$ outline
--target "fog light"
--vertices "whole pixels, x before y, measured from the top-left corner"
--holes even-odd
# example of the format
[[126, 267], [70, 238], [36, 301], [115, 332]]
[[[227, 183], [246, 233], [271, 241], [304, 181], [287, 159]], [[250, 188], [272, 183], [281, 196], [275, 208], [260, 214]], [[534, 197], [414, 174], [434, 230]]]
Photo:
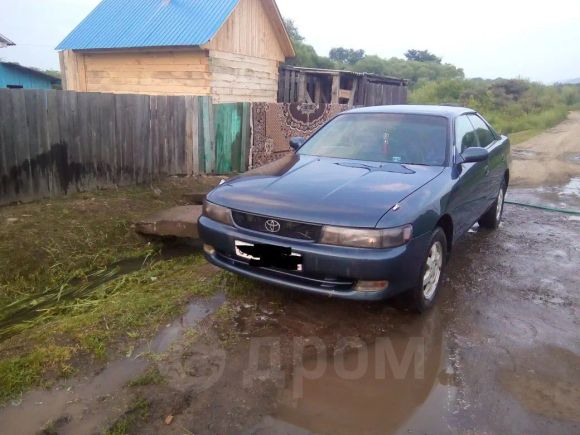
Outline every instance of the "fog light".
[[204, 252], [208, 255], [213, 256], [215, 253], [215, 248], [210, 245], [204, 244], [203, 247]]
[[356, 291], [365, 292], [376, 292], [384, 290], [389, 287], [389, 282], [385, 280], [386, 281], [359, 281], [355, 288]]

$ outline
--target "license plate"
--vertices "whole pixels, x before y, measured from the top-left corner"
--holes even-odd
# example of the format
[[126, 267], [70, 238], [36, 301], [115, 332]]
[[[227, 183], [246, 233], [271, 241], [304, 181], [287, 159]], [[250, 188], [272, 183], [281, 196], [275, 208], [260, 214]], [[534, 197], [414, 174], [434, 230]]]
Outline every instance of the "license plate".
[[302, 255], [298, 253], [292, 252], [291, 248], [265, 244], [255, 244], [239, 241], [235, 241], [235, 252], [237, 256], [248, 261], [251, 266], [262, 267], [273, 267], [290, 270], [302, 271]]

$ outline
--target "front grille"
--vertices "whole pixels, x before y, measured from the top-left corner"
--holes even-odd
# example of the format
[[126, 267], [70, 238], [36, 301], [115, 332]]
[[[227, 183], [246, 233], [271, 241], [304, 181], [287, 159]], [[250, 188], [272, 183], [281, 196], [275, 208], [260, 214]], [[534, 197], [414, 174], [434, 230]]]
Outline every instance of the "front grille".
[[[322, 226], [286, 220], [255, 215], [236, 211], [232, 211], [232, 215], [235, 223], [240, 227], [264, 233], [271, 234], [296, 239], [312, 241], [317, 241], [320, 237]], [[279, 223], [280, 227], [279, 231], [275, 232], [267, 231], [266, 222], [270, 220], [274, 220]]]

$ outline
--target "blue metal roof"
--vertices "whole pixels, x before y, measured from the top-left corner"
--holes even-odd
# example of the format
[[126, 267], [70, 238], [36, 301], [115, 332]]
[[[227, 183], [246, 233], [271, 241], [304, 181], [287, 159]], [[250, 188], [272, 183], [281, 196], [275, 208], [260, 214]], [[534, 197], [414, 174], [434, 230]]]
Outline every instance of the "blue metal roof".
[[150, 47], [171, 46], [198, 46], [207, 43], [220, 29], [238, 4], [239, 0], [104, 0], [57, 46], [56, 50], [68, 50]]

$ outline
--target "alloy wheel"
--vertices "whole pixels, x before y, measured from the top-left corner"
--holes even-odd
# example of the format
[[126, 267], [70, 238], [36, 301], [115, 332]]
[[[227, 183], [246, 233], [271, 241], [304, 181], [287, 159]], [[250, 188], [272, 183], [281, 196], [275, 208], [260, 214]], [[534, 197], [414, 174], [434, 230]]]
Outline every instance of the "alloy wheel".
[[499, 194], [497, 199], [496, 214], [496, 220], [499, 224], [502, 214], [504, 201], [504, 191], [503, 187], [501, 188], [500, 189]]
[[433, 298], [438, 285], [443, 264], [443, 248], [441, 242], [437, 241], [431, 246], [426, 262], [425, 271], [423, 279], [423, 295], [425, 299], [430, 300]]

